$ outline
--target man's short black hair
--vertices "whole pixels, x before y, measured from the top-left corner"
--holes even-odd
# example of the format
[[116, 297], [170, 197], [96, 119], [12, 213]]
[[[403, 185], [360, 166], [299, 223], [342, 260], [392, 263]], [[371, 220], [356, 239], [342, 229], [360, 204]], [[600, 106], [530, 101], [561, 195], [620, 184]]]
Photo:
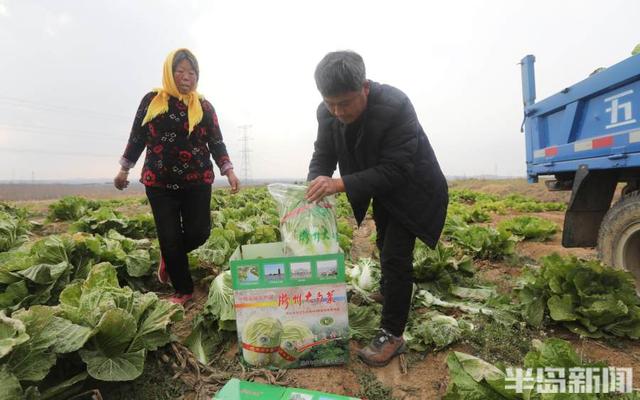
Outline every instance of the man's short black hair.
[[334, 96], [361, 89], [366, 80], [366, 72], [364, 62], [361, 56], [353, 51], [342, 51], [330, 52], [320, 61], [315, 70], [315, 79], [317, 87], [322, 96]]

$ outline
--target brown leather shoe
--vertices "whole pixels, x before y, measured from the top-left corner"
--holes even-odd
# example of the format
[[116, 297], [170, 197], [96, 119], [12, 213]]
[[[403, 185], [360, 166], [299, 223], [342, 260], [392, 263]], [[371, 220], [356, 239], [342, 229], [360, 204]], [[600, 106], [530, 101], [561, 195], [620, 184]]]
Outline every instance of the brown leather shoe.
[[384, 297], [381, 292], [376, 292], [368, 296], [373, 301], [377, 303], [382, 304], [384, 303]]
[[405, 352], [406, 348], [404, 339], [401, 337], [397, 337], [389, 333], [385, 329], [380, 329], [369, 345], [357, 351], [358, 356], [368, 365], [379, 367], [387, 365], [395, 356]]

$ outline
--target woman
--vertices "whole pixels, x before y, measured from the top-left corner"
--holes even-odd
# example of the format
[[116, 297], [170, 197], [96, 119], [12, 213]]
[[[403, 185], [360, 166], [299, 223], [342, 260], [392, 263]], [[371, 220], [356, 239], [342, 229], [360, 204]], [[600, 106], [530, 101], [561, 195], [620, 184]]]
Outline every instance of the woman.
[[183, 305], [192, 298], [193, 283], [189, 270], [187, 253], [203, 244], [209, 237], [211, 227], [210, 212], [211, 186], [214, 180], [213, 168], [209, 155], [211, 154], [222, 175], [226, 175], [231, 188], [231, 193], [238, 193], [239, 183], [228, 155], [213, 106], [196, 92], [199, 75], [198, 61], [188, 49], [178, 49], [168, 55], [164, 65], [162, 87], [147, 94], [142, 100], [135, 117], [128, 144], [120, 161], [121, 168], [114, 180], [115, 187], [121, 191], [129, 185], [128, 175], [146, 146], [146, 156], [140, 180], [144, 185], [153, 213], [161, 251], [161, 259], [158, 270], [158, 278], [161, 283], [172, 283], [176, 293], [168, 300]]

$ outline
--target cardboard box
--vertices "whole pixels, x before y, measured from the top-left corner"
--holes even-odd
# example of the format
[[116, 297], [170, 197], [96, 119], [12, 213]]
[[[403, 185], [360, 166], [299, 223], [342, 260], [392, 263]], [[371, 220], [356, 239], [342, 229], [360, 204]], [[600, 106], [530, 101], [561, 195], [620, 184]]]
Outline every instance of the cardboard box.
[[240, 246], [231, 257], [230, 262], [234, 293], [239, 347], [245, 364], [258, 367], [291, 368], [342, 364], [348, 361], [349, 326], [345, 278], [344, 257], [343, 253], [306, 256], [284, 256], [282, 242]]
[[213, 400], [310, 400], [360, 400], [358, 398], [331, 394], [309, 390], [276, 386], [251, 382], [243, 381], [233, 378], [227, 382], [223, 388], [214, 396]]

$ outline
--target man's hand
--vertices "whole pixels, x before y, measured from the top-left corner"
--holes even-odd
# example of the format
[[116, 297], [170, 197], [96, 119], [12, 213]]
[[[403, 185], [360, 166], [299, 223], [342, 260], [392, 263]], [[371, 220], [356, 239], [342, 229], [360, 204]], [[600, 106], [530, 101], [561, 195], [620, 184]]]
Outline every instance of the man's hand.
[[114, 179], [114, 185], [118, 190], [122, 190], [129, 186], [128, 175], [128, 170], [122, 169], [118, 172], [118, 173]]
[[311, 202], [318, 201], [322, 199], [326, 196], [345, 191], [343, 180], [341, 178], [333, 179], [329, 177], [325, 176], [319, 176], [310, 182], [305, 198], [307, 200]]
[[238, 178], [236, 176], [232, 168], [226, 172], [227, 179], [231, 188], [231, 193], [234, 194], [238, 192], [240, 187], [240, 182]]

